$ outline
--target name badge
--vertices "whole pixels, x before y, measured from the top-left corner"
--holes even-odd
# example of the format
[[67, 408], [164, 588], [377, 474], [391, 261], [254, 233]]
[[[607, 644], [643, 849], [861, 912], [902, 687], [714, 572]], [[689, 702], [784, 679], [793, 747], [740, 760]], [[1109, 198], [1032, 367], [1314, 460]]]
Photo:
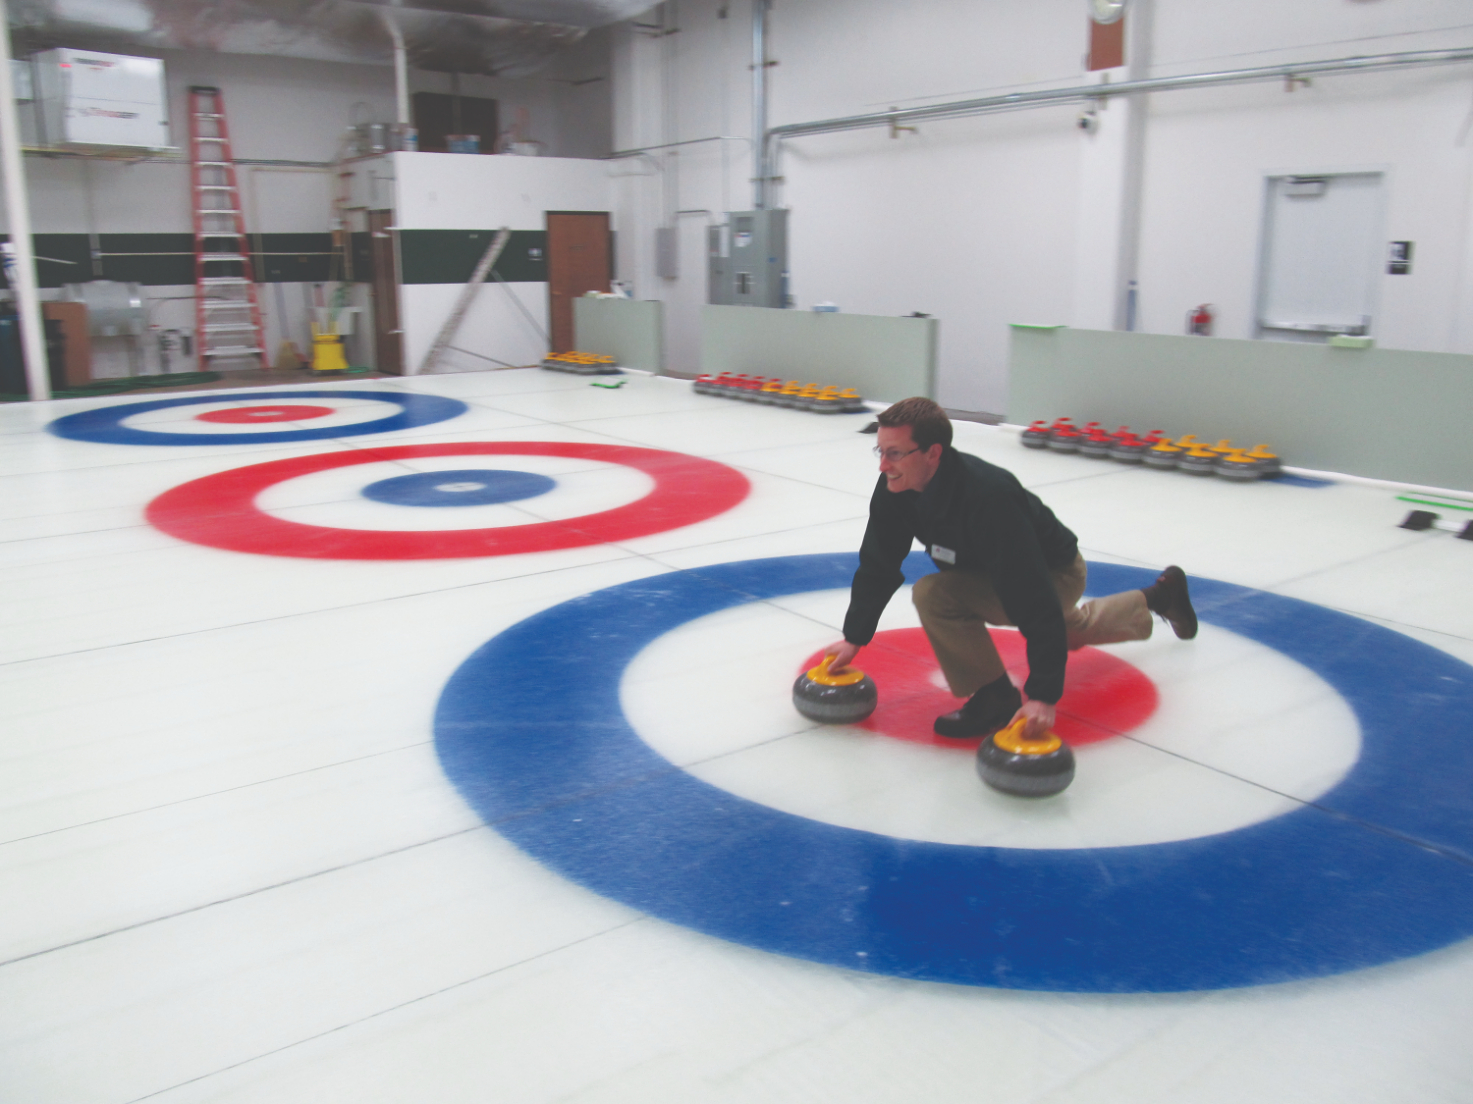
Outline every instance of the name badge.
[[933, 544], [931, 548], [930, 553], [933, 559], [939, 562], [954, 565], [956, 561], [956, 552], [937, 544]]

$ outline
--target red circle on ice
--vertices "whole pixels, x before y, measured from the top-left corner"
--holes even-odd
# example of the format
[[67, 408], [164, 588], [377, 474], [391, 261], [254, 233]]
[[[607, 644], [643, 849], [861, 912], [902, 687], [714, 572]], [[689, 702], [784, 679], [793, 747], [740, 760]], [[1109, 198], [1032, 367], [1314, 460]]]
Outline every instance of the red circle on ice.
[[[582, 547], [660, 533], [708, 519], [738, 505], [750, 491], [749, 481], [739, 471], [715, 461], [668, 451], [612, 445], [528, 441], [524, 442], [471, 442], [384, 447], [273, 461], [225, 471], [183, 484], [156, 497], [146, 509], [147, 520], [166, 533], [197, 544], [255, 554], [324, 559], [385, 560], [482, 557]], [[400, 459], [465, 455], [518, 455], [568, 457], [626, 466], [645, 472], [656, 486], [639, 500], [611, 509], [562, 520], [489, 528], [424, 531], [355, 530], [298, 523], [267, 513], [255, 506], [255, 497], [275, 483], [320, 471]]]
[[282, 404], [240, 407], [208, 412], [196, 416], [196, 420], [207, 422], [233, 424], [266, 423], [308, 420], [334, 414], [333, 408], [311, 405], [292, 405]]
[[[949, 747], [977, 747], [982, 739], [963, 741], [939, 737], [931, 727], [936, 716], [959, 708], [964, 700], [953, 696], [946, 687], [926, 634], [920, 627], [879, 632], [861, 654], [857, 665], [873, 679], [878, 689], [878, 708], [860, 726], [900, 740]], [[1159, 699], [1155, 684], [1136, 667], [1112, 654], [1089, 646], [1069, 653], [1063, 695], [1058, 704], [1054, 731], [1071, 746], [1076, 747], [1121, 735], [1140, 725], [1155, 712]], [[1017, 630], [991, 628], [992, 638], [1012, 680], [1020, 686], [1027, 675], [1026, 642]], [[824, 656], [821, 650], [806, 660], [804, 671], [817, 664]]]

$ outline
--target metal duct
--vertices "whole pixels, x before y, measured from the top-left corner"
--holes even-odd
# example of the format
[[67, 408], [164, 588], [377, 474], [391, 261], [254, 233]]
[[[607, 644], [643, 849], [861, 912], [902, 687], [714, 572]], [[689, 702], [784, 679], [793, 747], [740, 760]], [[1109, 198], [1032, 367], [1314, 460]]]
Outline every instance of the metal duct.
[[133, 48], [213, 50], [228, 53], [276, 55], [330, 61], [390, 64], [393, 46], [382, 16], [391, 10], [403, 33], [410, 65], [426, 70], [517, 77], [537, 72], [556, 52], [579, 41], [590, 28], [630, 18], [652, 6], [647, 0], [377, 0], [12, 0], [9, 6], [12, 31], [21, 53], [59, 46], [126, 52]]

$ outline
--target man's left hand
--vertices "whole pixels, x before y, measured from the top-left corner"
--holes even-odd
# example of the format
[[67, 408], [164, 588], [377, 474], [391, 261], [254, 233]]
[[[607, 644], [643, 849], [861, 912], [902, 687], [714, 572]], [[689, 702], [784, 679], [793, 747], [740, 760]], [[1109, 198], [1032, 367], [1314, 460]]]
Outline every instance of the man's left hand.
[[1055, 724], [1056, 710], [1053, 704], [1033, 700], [1029, 700], [1014, 714], [1013, 721], [1023, 719], [1025, 723], [1020, 735], [1024, 740], [1043, 740]]

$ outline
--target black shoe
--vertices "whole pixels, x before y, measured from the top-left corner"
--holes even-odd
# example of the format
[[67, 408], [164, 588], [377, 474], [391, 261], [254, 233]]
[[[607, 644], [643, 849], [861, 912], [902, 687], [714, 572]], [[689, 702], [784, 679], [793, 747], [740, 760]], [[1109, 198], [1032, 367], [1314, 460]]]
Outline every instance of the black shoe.
[[981, 688], [959, 709], [936, 718], [932, 728], [938, 735], [954, 739], [970, 739], [987, 736], [1007, 725], [1022, 705], [1022, 696], [1005, 675], [1001, 678]]
[[1149, 609], [1162, 617], [1170, 624], [1176, 636], [1181, 639], [1193, 639], [1198, 633], [1198, 620], [1190, 599], [1186, 576], [1180, 567], [1173, 565], [1164, 570], [1154, 584], [1144, 590]]

